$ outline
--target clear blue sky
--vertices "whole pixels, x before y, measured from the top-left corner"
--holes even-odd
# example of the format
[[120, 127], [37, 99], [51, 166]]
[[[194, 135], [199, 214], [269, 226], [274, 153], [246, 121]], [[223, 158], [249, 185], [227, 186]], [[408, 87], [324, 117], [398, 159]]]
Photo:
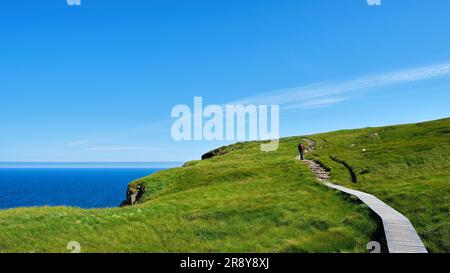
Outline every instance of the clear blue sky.
[[[225, 143], [213, 142], [174, 142], [170, 136], [171, 110], [175, 104], [193, 104], [193, 96], [203, 96], [206, 104], [219, 104], [251, 98], [263, 100], [266, 92], [273, 92], [276, 101], [288, 105], [281, 112], [281, 135], [286, 136], [350, 128], [422, 121], [450, 116], [450, 0], [382, 0], [382, 7], [367, 6], [366, 0], [337, 1], [329, 0], [245, 0], [190, 0], [166, 1], [82, 0], [81, 7], [69, 7], [64, 0], [40, 1], [7, 0], [0, 3], [0, 161], [183, 161], [198, 158], [204, 151]], [[327, 93], [313, 98], [292, 100], [292, 94], [306, 92], [321, 92]]]

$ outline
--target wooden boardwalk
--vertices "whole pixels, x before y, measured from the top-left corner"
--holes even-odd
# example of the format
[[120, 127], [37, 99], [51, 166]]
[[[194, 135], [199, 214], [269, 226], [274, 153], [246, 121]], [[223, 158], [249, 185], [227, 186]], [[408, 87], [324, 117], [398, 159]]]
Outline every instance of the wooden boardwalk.
[[303, 160], [315, 174], [317, 179], [330, 188], [355, 196], [364, 203], [381, 218], [383, 225], [389, 253], [427, 253], [427, 250], [408, 218], [403, 215], [374, 196], [366, 193], [330, 183], [329, 180], [330, 173], [315, 161], [309, 160]]

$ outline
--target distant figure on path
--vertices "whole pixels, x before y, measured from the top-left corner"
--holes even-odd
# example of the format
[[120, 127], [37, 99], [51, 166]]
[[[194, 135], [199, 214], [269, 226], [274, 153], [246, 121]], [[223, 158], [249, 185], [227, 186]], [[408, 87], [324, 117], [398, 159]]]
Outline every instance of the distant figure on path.
[[305, 146], [301, 143], [298, 144], [298, 148], [300, 155], [300, 159], [303, 160], [304, 160], [304, 158]]

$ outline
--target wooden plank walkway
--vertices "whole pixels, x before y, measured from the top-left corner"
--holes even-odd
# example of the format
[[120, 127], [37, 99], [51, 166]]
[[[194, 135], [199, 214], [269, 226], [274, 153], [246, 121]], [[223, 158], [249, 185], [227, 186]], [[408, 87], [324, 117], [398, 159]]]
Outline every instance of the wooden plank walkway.
[[371, 194], [366, 193], [330, 183], [329, 178], [330, 173], [326, 171], [323, 167], [316, 162], [311, 160], [303, 160], [315, 174], [317, 179], [330, 188], [355, 196], [364, 203], [381, 218], [383, 225], [389, 253], [428, 253], [423, 243], [414, 228], [409, 219]]

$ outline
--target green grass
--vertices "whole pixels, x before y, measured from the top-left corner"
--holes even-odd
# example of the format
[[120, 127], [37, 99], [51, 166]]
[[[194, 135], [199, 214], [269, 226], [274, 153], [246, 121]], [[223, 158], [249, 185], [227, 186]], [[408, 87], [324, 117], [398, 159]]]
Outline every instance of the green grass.
[[[66, 246], [69, 241], [79, 241], [83, 252], [366, 252], [366, 244], [376, 236], [377, 224], [366, 206], [315, 181], [314, 176], [304, 164], [295, 160], [297, 143], [302, 137], [293, 137], [281, 140], [280, 148], [275, 152], [263, 153], [258, 142], [240, 143], [222, 148], [220, 155], [206, 160], [189, 162], [183, 167], [162, 171], [133, 182], [130, 189], [142, 184], [147, 189], [136, 206], [120, 208], [86, 210], [62, 207], [24, 208], [0, 211], [0, 252], [68, 252]], [[372, 192], [410, 218], [431, 251], [448, 252], [449, 239], [448, 204], [448, 163], [450, 119], [423, 124], [336, 132], [309, 137], [318, 142], [317, 151], [307, 156], [317, 158], [331, 168], [334, 182]], [[329, 158], [330, 154], [349, 163], [357, 173], [358, 183], [347, 182], [349, 176], [347, 170]]]
[[66, 243], [73, 240], [80, 242], [83, 252], [364, 252], [367, 243], [375, 232], [376, 224], [369, 216], [368, 209], [317, 183], [308, 169], [294, 158], [296, 153], [290, 142], [283, 142], [280, 150], [273, 153], [261, 153], [258, 143], [239, 144], [229, 148], [235, 150], [224, 155], [204, 161], [190, 162], [188, 166], [162, 171], [135, 182], [135, 184], [145, 184], [148, 190], [136, 206], [122, 208], [85, 210], [69, 208], [34, 208], [0, 211], [0, 252], [66, 252]]
[[[449, 215], [450, 175], [450, 118], [418, 124], [354, 130], [345, 130], [317, 135], [312, 137], [317, 143], [317, 149], [311, 157], [315, 158], [331, 169], [333, 182], [374, 194], [382, 200], [408, 217], [411, 221], [428, 249], [434, 252], [450, 252], [450, 219]], [[345, 162], [352, 167], [357, 178], [357, 183], [351, 183], [348, 170], [338, 163], [330, 159], [331, 156]]]

